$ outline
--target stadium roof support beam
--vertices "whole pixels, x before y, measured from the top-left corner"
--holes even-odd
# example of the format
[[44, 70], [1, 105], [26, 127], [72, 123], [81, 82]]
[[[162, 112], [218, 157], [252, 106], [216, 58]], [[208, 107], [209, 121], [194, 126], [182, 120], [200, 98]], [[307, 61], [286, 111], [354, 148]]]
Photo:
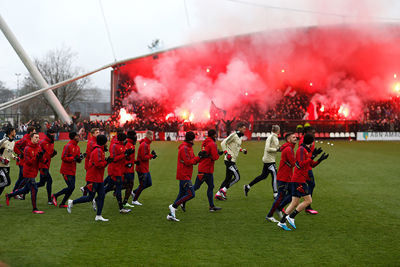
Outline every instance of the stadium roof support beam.
[[[45, 88], [49, 86], [35, 65], [26, 53], [0, 14], [0, 27], [5, 36], [18, 55], [25, 66], [28, 70], [32, 77], [36, 82], [40, 88]], [[48, 90], [43, 93], [45, 97], [53, 109], [62, 120], [67, 123], [70, 124], [72, 121], [70, 117], [67, 113], [62, 105], [52, 90]]]
[[26, 101], [30, 99], [40, 95], [47, 91], [52, 90], [54, 90], [60, 87], [64, 86], [80, 79], [86, 77], [99, 71], [103, 70], [112, 66], [112, 64], [110, 64], [102, 67], [90, 72], [81, 75], [61, 82], [55, 84], [35, 91], [24, 95], [15, 99], [9, 101], [4, 103], [0, 104], [0, 111], [4, 109], [8, 108]]

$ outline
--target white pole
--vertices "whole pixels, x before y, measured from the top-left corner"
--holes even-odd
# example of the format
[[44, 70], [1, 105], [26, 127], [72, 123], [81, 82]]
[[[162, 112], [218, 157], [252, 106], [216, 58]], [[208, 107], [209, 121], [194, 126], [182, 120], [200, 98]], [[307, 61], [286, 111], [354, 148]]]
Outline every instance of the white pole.
[[7, 108], [11, 107], [15, 105], [23, 102], [40, 95], [47, 91], [54, 90], [60, 87], [64, 86], [82, 78], [86, 77], [97, 72], [113, 66], [115, 64], [113, 63], [108, 65], [107, 65], [90, 72], [81, 75], [61, 82], [55, 84], [35, 91], [19, 97], [17, 98], [4, 103], [0, 104], [0, 111]]
[[[0, 27], [5, 36], [20, 58], [40, 88], [45, 88], [49, 86], [37, 68], [26, 53], [4, 20], [0, 14]], [[69, 124], [72, 122], [71, 119], [55, 95], [51, 90], [44, 92], [45, 97], [51, 106], [61, 119], [65, 122]]]

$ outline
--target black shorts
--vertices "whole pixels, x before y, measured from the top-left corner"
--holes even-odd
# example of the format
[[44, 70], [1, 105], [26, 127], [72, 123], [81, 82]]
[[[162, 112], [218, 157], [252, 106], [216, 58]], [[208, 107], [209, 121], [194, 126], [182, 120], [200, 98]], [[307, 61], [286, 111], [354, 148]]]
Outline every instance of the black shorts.
[[291, 190], [292, 196], [300, 198], [304, 196], [310, 195], [307, 183], [302, 183], [292, 182], [291, 185]]
[[290, 190], [289, 185], [291, 184], [288, 182], [286, 182], [278, 180], [277, 179], [278, 193], [283, 193], [285, 196]]

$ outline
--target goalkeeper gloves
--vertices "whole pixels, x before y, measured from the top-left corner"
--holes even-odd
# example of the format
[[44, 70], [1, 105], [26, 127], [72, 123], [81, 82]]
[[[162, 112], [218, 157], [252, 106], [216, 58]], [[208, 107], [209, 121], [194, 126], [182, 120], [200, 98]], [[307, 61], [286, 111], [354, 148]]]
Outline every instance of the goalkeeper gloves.
[[314, 149], [314, 151], [312, 153], [311, 159], [313, 159], [313, 161], [315, 157], [316, 157], [323, 151], [321, 147]]
[[317, 160], [320, 164], [323, 160], [326, 160], [329, 156], [329, 154], [323, 153], [319, 159]]

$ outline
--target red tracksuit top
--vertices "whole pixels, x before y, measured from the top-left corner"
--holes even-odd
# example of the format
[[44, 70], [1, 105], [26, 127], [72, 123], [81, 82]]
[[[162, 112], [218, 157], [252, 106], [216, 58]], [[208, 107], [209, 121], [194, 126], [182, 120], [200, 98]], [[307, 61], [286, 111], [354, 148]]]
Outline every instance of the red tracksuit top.
[[151, 140], [146, 137], [144, 139], [140, 140], [140, 145], [138, 150], [137, 159], [140, 163], [141, 164], [136, 165], [136, 171], [142, 173], [148, 173], [149, 171], [149, 160], [153, 158], [153, 156], [150, 152], [150, 148]]
[[101, 183], [104, 181], [104, 174], [107, 163], [105, 159], [104, 147], [96, 144], [93, 148], [93, 151], [91, 152], [90, 159], [88, 166], [88, 169], [86, 173], [86, 181], [90, 182]]
[[51, 160], [54, 152], [54, 141], [53, 141], [47, 136], [45, 136], [39, 143], [39, 145], [44, 152], [45, 152], [43, 156], [42, 160], [39, 164], [39, 168], [42, 169], [49, 169], [50, 167]]
[[131, 169], [126, 166], [125, 167], [125, 172], [123, 173], [134, 173], [135, 171], [134, 165], [135, 159], [135, 146], [133, 140], [129, 139], [127, 139], [127, 142], [125, 146], [126, 150], [128, 149], [132, 149], [134, 153], [128, 156], [130, 157], [126, 158], [125, 165], [129, 164], [130, 162], [132, 165]]
[[285, 182], [290, 182], [293, 174], [293, 168], [295, 165], [296, 161], [294, 152], [295, 144], [292, 144], [288, 142], [285, 142], [281, 147], [281, 157], [278, 171], [277, 176], [277, 180]]
[[80, 155], [80, 148], [75, 140], [70, 140], [64, 147], [61, 158], [62, 160], [60, 171], [61, 174], [75, 176], [76, 172], [76, 164], [75, 157]]
[[85, 170], [87, 170], [89, 166], [90, 155], [93, 150], [94, 146], [95, 146], [97, 141], [96, 137], [91, 137], [89, 141], [88, 139], [86, 150], [86, 153], [87, 155], [85, 159]]
[[37, 155], [41, 149], [39, 145], [40, 144], [34, 144], [30, 141], [29, 140], [24, 150], [24, 158], [23, 173], [23, 177], [26, 178], [36, 178], [37, 175], [39, 170], [39, 162], [42, 161], [37, 159]]
[[[19, 155], [24, 153], [24, 150], [26, 146], [27, 146], [31, 139], [30, 134], [25, 134], [22, 139], [16, 142], [14, 146], [14, 152]], [[24, 164], [24, 159], [20, 159], [15, 163], [19, 166], [23, 166]]]
[[[304, 140], [304, 134], [300, 139], [299, 143], [299, 147], [303, 144]], [[315, 142], [313, 142], [311, 148], [311, 153], [314, 151], [315, 147]], [[311, 168], [310, 166], [308, 170], [312, 170], [312, 166]]]
[[319, 163], [311, 159], [312, 154], [311, 149], [308, 148], [303, 145], [300, 145], [296, 153], [296, 162], [293, 175], [291, 181], [291, 182], [304, 183], [305, 183], [308, 178], [309, 180], [309, 177], [308, 172], [310, 168], [316, 167]]
[[192, 145], [193, 147], [193, 145], [187, 142], [183, 142], [179, 147], [177, 166], [177, 172], [176, 179], [179, 180], [191, 180], [192, 176], [193, 169], [193, 165], [196, 165], [200, 160], [200, 158], [194, 155]]
[[122, 142], [118, 141], [113, 143], [110, 146], [109, 153], [110, 151], [110, 157], [114, 159], [113, 162], [108, 165], [108, 175], [112, 177], [114, 181], [116, 176], [123, 176], [125, 169], [125, 150], [126, 150], [125, 146]]
[[201, 159], [199, 163], [198, 170], [198, 172], [214, 174], [214, 162], [219, 159], [218, 149], [216, 144], [212, 138], [208, 137], [202, 142], [202, 146], [201, 150], [206, 151], [210, 156], [211, 157]]
[[118, 142], [117, 135], [113, 136], [113, 137], [110, 142], [110, 146], [114, 143]]

